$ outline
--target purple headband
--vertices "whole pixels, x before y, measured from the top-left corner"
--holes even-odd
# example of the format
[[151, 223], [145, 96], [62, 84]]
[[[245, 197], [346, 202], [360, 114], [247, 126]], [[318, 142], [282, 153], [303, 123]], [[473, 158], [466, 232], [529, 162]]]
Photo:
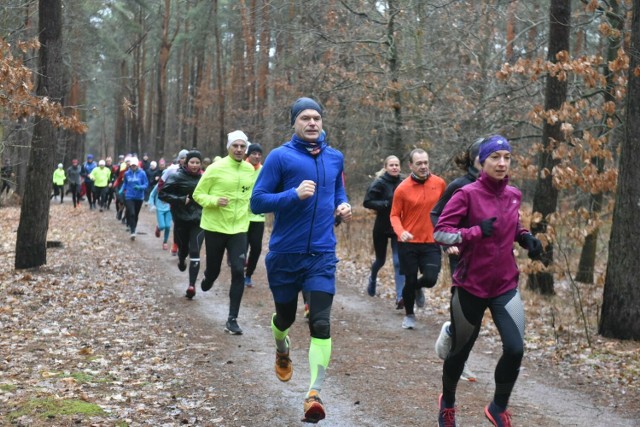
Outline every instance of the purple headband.
[[511, 152], [512, 149], [507, 139], [500, 135], [494, 135], [485, 139], [480, 146], [479, 155], [479, 160], [481, 164], [495, 151], [504, 150]]

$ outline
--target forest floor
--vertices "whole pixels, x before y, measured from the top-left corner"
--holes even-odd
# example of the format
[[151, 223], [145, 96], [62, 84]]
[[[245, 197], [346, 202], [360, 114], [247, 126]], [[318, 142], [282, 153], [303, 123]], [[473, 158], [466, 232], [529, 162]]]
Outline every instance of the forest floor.
[[[302, 402], [310, 380], [307, 367], [308, 330], [300, 303], [298, 320], [291, 329], [294, 376], [289, 383], [278, 382], [273, 371], [274, 350], [269, 321], [273, 308], [262, 261], [254, 276], [254, 287], [246, 289], [238, 321], [245, 333], [234, 337], [223, 332], [228, 306], [229, 273], [226, 267], [210, 292], [199, 292], [192, 301], [184, 297], [187, 274], [177, 270], [177, 259], [161, 249], [161, 241], [153, 235], [155, 216], [143, 207], [136, 241], [131, 243], [123, 225], [116, 221], [114, 211], [89, 211], [85, 204], [74, 210], [69, 200], [62, 204], [52, 202], [48, 240], [62, 241], [62, 247], [48, 250], [46, 266], [36, 270], [13, 270], [19, 207], [0, 207], [0, 425], [26, 426], [301, 426]], [[448, 287], [443, 282], [427, 293], [427, 307], [417, 310], [417, 330], [402, 330], [402, 313], [394, 309], [390, 280], [392, 268], [386, 264], [380, 278], [380, 294], [372, 299], [364, 292], [369, 262], [356, 247], [369, 248], [368, 231], [356, 232], [358, 223], [340, 229], [338, 289], [332, 312], [333, 355], [322, 393], [328, 416], [320, 426], [410, 426], [437, 425], [437, 399], [441, 386], [442, 363], [432, 349], [448, 310]], [[528, 317], [527, 351], [510, 405], [514, 426], [640, 426], [640, 343], [590, 337], [590, 347], [579, 323], [565, 313], [573, 311], [572, 296], [559, 291], [552, 301], [523, 292]], [[493, 392], [493, 370], [500, 352], [499, 339], [487, 313], [483, 329], [468, 363], [479, 381], [458, 384], [458, 426], [490, 426], [482, 413]]]

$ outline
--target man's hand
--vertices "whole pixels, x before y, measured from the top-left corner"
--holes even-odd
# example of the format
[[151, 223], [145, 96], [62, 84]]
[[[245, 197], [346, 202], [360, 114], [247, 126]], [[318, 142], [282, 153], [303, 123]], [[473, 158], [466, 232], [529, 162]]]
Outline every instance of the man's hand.
[[300, 200], [304, 200], [314, 195], [316, 186], [315, 182], [310, 180], [304, 180], [299, 185], [296, 190], [298, 196]]
[[350, 204], [346, 203], [342, 203], [337, 207], [336, 211], [336, 215], [340, 216], [343, 222], [348, 222], [351, 220], [352, 216], [352, 210]]
[[456, 246], [450, 246], [446, 248], [445, 251], [448, 255], [459, 255], [459, 248]]
[[224, 207], [228, 205], [229, 201], [228, 199], [224, 197], [220, 197], [217, 202], [217, 205], [221, 207]]
[[414, 237], [411, 233], [405, 230], [402, 233], [400, 236], [400, 241], [402, 242], [406, 242], [412, 240]]

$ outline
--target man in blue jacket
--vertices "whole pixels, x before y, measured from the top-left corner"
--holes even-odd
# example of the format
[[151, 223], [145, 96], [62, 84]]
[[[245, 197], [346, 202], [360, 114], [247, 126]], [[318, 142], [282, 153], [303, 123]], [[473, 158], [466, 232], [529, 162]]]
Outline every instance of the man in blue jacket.
[[266, 159], [254, 187], [251, 200], [251, 211], [257, 214], [274, 212], [275, 220], [265, 261], [270, 289], [274, 299], [276, 313], [272, 317], [271, 325], [276, 347], [275, 375], [282, 381], [289, 381], [293, 372], [289, 351], [290, 345], [289, 328], [295, 321], [299, 291], [308, 294], [310, 335], [309, 358], [311, 385], [304, 401], [304, 421], [315, 423], [325, 417], [325, 410], [319, 395], [331, 354], [330, 314], [335, 288], [335, 273], [338, 260], [335, 251], [334, 216], [340, 216], [342, 221], [351, 220], [351, 209], [346, 196], [343, 179], [344, 158], [341, 152], [328, 146], [322, 128], [322, 107], [311, 98], [300, 98], [291, 106], [291, 122], [294, 132], [291, 140], [271, 152]]

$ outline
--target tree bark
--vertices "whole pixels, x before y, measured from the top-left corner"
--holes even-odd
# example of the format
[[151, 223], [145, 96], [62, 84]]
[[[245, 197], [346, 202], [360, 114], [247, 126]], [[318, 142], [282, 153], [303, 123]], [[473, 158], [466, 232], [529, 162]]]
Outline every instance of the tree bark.
[[[597, 244], [600, 228], [596, 227], [587, 235], [581, 253], [578, 268], [576, 275], [576, 281], [587, 283], [594, 283], [594, 271], [597, 249]], [[620, 13], [620, 6], [617, 0], [611, 0], [610, 5], [610, 13], [607, 15], [612, 26], [622, 34], [624, 29], [624, 20]], [[590, 204], [589, 202], [590, 218], [597, 220], [602, 209], [603, 200], [604, 196], [602, 192], [589, 194]], [[606, 90], [604, 93], [604, 102], [616, 103], [616, 99], [614, 95], [615, 85], [615, 73], [609, 69], [606, 76]], [[610, 63], [616, 59], [618, 51], [621, 47], [622, 40], [620, 37], [610, 36], [608, 41], [607, 52], [607, 62]], [[596, 166], [599, 174], [603, 173], [604, 169], [604, 159], [601, 157], [591, 157], [591, 163]], [[603, 119], [603, 125], [604, 127], [609, 116], [605, 115]], [[606, 130], [601, 130], [600, 135], [604, 134]]]
[[[58, 131], [48, 119], [36, 117], [29, 160], [26, 187], [21, 207], [20, 221], [17, 233], [15, 263], [15, 269], [34, 268], [46, 264], [46, 243], [49, 221], [50, 196], [52, 184], [51, 174], [54, 169], [54, 154], [58, 145]], [[39, 0], [39, 40], [41, 45], [39, 53], [36, 94], [60, 102], [64, 93], [63, 83], [62, 38], [62, 0]]]
[[[558, 120], [555, 124], [545, 120], [543, 127], [542, 143], [543, 147], [538, 163], [539, 174], [536, 183], [533, 204], [533, 211], [542, 214], [542, 219], [538, 222], [531, 225], [532, 234], [546, 233], [548, 226], [549, 216], [556, 211], [558, 196], [558, 191], [553, 184], [552, 175], [554, 167], [557, 163], [553, 156], [553, 151], [564, 138], [561, 128], [562, 121]], [[550, 26], [548, 48], [548, 60], [553, 63], [557, 62], [557, 54], [563, 51], [569, 52], [570, 42], [570, 32], [571, 0], [552, 0], [550, 6]], [[559, 110], [567, 98], [567, 79], [560, 79], [555, 76], [547, 75], [545, 94], [545, 111], [554, 110]], [[552, 272], [546, 269], [543, 271], [531, 274], [528, 278], [528, 287], [542, 294], [554, 294], [554, 280]], [[549, 267], [553, 262], [553, 243], [549, 241], [543, 252], [541, 259], [545, 267]]]
[[599, 328], [599, 333], [606, 337], [634, 340], [640, 339], [640, 288], [634, 273], [637, 268], [637, 257], [640, 252], [640, 240], [638, 236], [636, 224], [640, 214], [640, 185], [640, 170], [637, 166], [640, 159], [640, 77], [638, 73], [640, 65], [640, 0], [633, 0], [633, 14], [631, 28], [631, 44], [629, 50], [630, 65], [628, 76], [628, 86], [626, 102], [626, 115], [624, 127], [624, 137], [620, 147], [620, 159], [618, 181], [611, 234], [609, 244], [609, 255], [604, 289], [602, 310]]

